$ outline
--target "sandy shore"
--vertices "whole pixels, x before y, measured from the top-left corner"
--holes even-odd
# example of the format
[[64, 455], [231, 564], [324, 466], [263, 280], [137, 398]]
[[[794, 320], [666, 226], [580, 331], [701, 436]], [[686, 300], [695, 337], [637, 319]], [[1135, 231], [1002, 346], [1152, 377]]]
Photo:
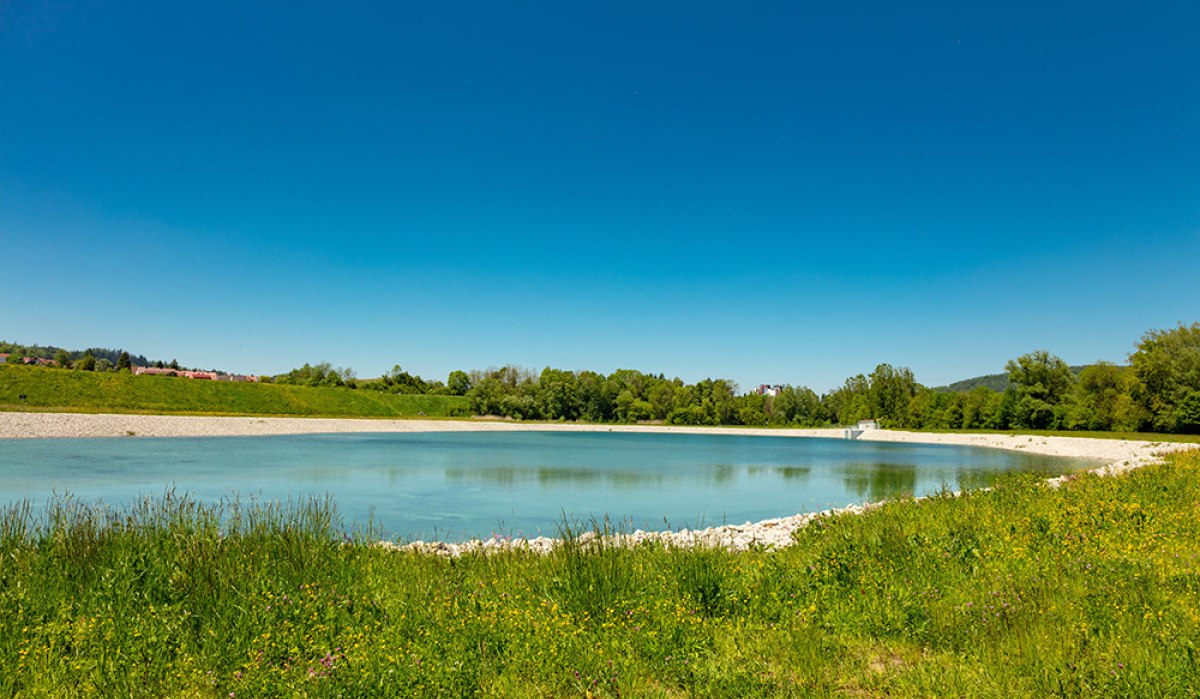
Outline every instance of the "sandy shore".
[[700, 428], [648, 425], [606, 425], [563, 423], [529, 423], [501, 420], [461, 419], [348, 419], [326, 418], [170, 416], [154, 415], [0, 412], [0, 439], [21, 438], [243, 436], [324, 433], [386, 432], [528, 431], [633, 432], [679, 432], [733, 434], [771, 434], [793, 436], [842, 437], [841, 429], [774, 429]]
[[[530, 423], [478, 420], [389, 420], [355, 419], [166, 416], [142, 415], [0, 412], [0, 439], [32, 438], [160, 437], [245, 436], [295, 434], [366, 432], [532, 431], [637, 432], [843, 438], [842, 429], [779, 429]], [[1002, 434], [944, 434], [869, 429], [859, 440], [959, 445], [1024, 451], [1028, 453], [1103, 461], [1096, 473], [1115, 474], [1158, 461], [1168, 452], [1198, 447], [1193, 444], [1106, 439]], [[717, 545], [740, 549], [756, 546], [786, 546], [792, 542], [792, 532], [818, 517], [868, 510], [874, 505], [867, 504], [826, 511], [694, 531], [656, 532], [635, 532], [622, 538], [632, 544], [651, 538], [672, 545]], [[548, 552], [557, 542], [544, 537], [530, 540], [471, 541], [460, 544], [437, 542], [415, 542], [397, 548], [425, 550], [445, 555], [459, 555], [472, 550], [515, 547]], [[1068, 476], [1048, 480], [1053, 486], [1062, 483]]]

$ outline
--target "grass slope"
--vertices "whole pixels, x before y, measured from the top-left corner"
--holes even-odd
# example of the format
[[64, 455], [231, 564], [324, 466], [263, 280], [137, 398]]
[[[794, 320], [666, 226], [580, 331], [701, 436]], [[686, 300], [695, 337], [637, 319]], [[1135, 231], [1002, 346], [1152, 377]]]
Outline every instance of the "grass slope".
[[55, 410], [85, 412], [352, 417], [401, 417], [421, 415], [436, 417], [468, 414], [468, 399], [453, 396], [397, 395], [372, 391], [265, 384], [221, 382], [157, 376], [133, 376], [127, 373], [107, 372], [98, 373], [37, 367], [0, 365], [0, 410]]
[[1171, 457], [1169, 464], [1111, 478], [1081, 476], [1054, 490], [1032, 477], [1010, 477], [988, 492], [891, 503], [866, 515], [830, 518], [799, 532], [797, 545], [781, 551], [672, 550], [656, 545], [617, 550], [577, 536], [546, 558], [518, 552], [451, 559], [344, 544], [336, 519], [322, 502], [287, 510], [228, 506], [222, 511], [168, 498], [116, 515], [65, 502], [40, 522], [20, 505], [0, 512], [0, 692], [9, 696], [609, 696], [667, 697], [828, 696], [1136, 697], [1194, 696], [1200, 671], [1200, 450]]

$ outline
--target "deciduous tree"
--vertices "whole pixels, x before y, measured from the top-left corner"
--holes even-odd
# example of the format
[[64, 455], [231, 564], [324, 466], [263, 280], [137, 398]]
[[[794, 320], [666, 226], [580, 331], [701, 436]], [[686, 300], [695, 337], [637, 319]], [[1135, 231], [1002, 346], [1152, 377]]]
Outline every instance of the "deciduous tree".
[[1146, 333], [1130, 358], [1133, 370], [1140, 383], [1136, 392], [1137, 399], [1149, 414], [1149, 421], [1154, 429], [1161, 431], [1172, 431], [1180, 428], [1178, 408], [1191, 393], [1200, 391], [1200, 322], [1186, 326], [1182, 324], [1172, 330], [1152, 330]]

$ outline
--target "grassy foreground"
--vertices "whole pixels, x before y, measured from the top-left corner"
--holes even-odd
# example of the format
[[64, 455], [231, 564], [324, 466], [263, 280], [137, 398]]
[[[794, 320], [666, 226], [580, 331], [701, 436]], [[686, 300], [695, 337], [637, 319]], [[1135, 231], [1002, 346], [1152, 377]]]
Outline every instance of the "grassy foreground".
[[62, 411], [174, 414], [313, 416], [330, 417], [407, 417], [421, 414], [432, 417], [465, 416], [469, 408], [467, 398], [452, 396], [400, 395], [371, 391], [270, 384], [219, 382], [160, 376], [134, 376], [125, 372], [89, 372], [26, 366], [0, 365], [0, 410], [33, 410], [46, 409]]
[[775, 552], [603, 547], [577, 536], [549, 557], [512, 553], [455, 560], [343, 544], [344, 535], [326, 502], [287, 507], [206, 507], [168, 497], [122, 513], [100, 512], [66, 500], [41, 520], [20, 506], [0, 512], [0, 693], [7, 696], [63, 695], [219, 697], [282, 696], [880, 696], [1195, 696], [1200, 672], [1200, 450], [1159, 465], [1115, 478], [1083, 476], [1054, 491], [1031, 477], [1011, 477], [989, 492], [892, 503], [870, 514], [826, 520], [799, 533], [797, 546]]

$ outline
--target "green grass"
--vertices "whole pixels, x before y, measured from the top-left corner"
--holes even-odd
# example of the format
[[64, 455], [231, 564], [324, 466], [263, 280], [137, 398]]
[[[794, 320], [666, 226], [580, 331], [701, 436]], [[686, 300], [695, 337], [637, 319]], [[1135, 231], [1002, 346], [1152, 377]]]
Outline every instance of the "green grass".
[[422, 414], [431, 417], [465, 416], [469, 409], [467, 398], [452, 396], [398, 395], [375, 391], [268, 384], [221, 382], [157, 376], [136, 376], [123, 372], [88, 372], [36, 367], [0, 365], [0, 410], [53, 410], [57, 411], [174, 414], [308, 416], [337, 417], [410, 417]]
[[282, 508], [231, 503], [209, 508], [170, 495], [118, 514], [63, 500], [44, 518], [19, 505], [0, 512], [0, 695], [13, 696], [255, 697], [260, 696], [622, 696], [631, 697], [858, 696], [1123, 697], [1195, 696], [1200, 669], [1200, 450], [1120, 477], [1081, 476], [1054, 490], [1030, 476], [1012, 476], [987, 492], [892, 502], [868, 514], [827, 519], [798, 533], [797, 545], [780, 551], [673, 550], [650, 544], [631, 549], [613, 548], [571, 531], [568, 543], [546, 558], [517, 552], [450, 559], [344, 543], [346, 537], [328, 503], [308, 502]]

